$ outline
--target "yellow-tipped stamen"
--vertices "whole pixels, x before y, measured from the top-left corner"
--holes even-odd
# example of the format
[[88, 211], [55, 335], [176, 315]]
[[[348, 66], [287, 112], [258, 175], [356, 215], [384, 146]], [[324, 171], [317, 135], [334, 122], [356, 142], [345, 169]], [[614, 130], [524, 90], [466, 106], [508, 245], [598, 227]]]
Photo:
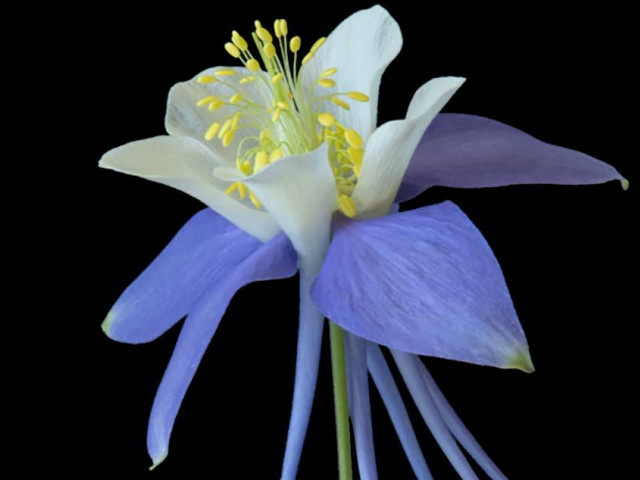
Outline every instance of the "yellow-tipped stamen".
[[327, 112], [322, 112], [324, 113], [319, 114], [317, 118], [318, 118], [318, 122], [323, 126], [325, 127], [329, 127], [335, 123], [335, 118], [331, 113]]
[[272, 83], [275, 84], [276, 84], [282, 80], [284, 75], [282, 74], [284, 73], [279, 73], [272, 78]]
[[244, 52], [248, 49], [248, 44], [244, 38], [236, 31], [232, 31], [232, 41], [235, 46], [239, 49]]
[[269, 141], [268, 134], [266, 130], [262, 130], [260, 133], [259, 138], [259, 144], [261, 145], [265, 145], [269, 143]]
[[266, 166], [269, 162], [267, 151], [261, 150], [255, 156], [254, 166], [253, 173], [256, 173]]
[[248, 160], [247, 160], [243, 162], [240, 168], [240, 172], [241, 170], [245, 175], [249, 175], [251, 171], [251, 162]]
[[231, 42], [227, 42], [224, 47], [228, 54], [229, 53], [232, 57], [236, 58], [240, 58], [240, 51], [238, 47], [232, 43]]
[[269, 156], [269, 163], [275, 162], [276, 161], [281, 158], [282, 158], [283, 154], [282, 150], [280, 148], [276, 148], [278, 149], [273, 150]]
[[240, 116], [239, 114], [236, 114], [232, 119], [231, 127], [230, 127], [233, 131], [237, 130]]
[[335, 86], [335, 81], [331, 79], [327, 78], [325, 78], [318, 80], [316, 83], [321, 86], [325, 88], [331, 88]]
[[231, 143], [233, 140], [235, 134], [234, 130], [229, 129], [224, 135], [223, 140], [222, 138], [222, 143], [224, 147], [228, 147]]
[[271, 43], [273, 39], [271, 35], [268, 30], [262, 27], [256, 28], [256, 32], [258, 36], [263, 42], [267, 43]]
[[231, 76], [236, 75], [236, 71], [235, 71], [231, 69], [221, 69], [223, 70], [218, 70], [214, 72], [214, 75], [219, 76]]
[[260, 209], [262, 205], [260, 201], [255, 195], [252, 191], [248, 191], [250, 200], [255, 207], [256, 209]]
[[210, 103], [216, 99], [217, 98], [213, 95], [210, 95], [198, 101], [197, 104], [198, 107], [202, 107]]
[[276, 108], [271, 118], [271, 119], [273, 122], [277, 122], [280, 116], [282, 109], [280, 108]]
[[314, 52], [310, 52], [306, 54], [301, 63], [303, 64], [301, 65], [306, 65], [313, 57], [314, 56]]
[[346, 216], [350, 218], [354, 218], [357, 214], [356, 206], [350, 197], [344, 194], [341, 194], [338, 199], [338, 209]]
[[310, 52], [311, 52], [315, 53], [325, 42], [326, 41], [326, 37], [321, 37], [314, 43], [310, 50]]
[[290, 108], [290, 104], [286, 102], [281, 101], [277, 101], [275, 105], [276, 107], [285, 110], [289, 110]]
[[301, 44], [301, 38], [298, 36], [296, 36], [291, 39], [289, 46], [290, 50], [294, 53], [298, 52], [300, 50]]
[[221, 139], [222, 139], [231, 126], [232, 122], [232, 119], [228, 119], [222, 126], [218, 134], [218, 138]]
[[237, 93], [230, 97], [229, 102], [231, 104], [235, 104], [242, 100], [242, 94], [238, 93]]
[[209, 84], [214, 83], [218, 80], [213, 76], [209, 75], [203, 75], [198, 77], [197, 82], [197, 83], [202, 84]]
[[248, 83], [254, 81], [256, 77], [252, 76], [248, 76], [248, 77], [243, 78], [238, 82], [243, 85]]
[[258, 30], [258, 29], [262, 28], [261, 22], [259, 20], [255, 20], [254, 23], [255, 29]]
[[281, 30], [281, 26], [280, 22], [282, 22], [278, 19], [274, 21], [274, 31], [277, 38], [279, 38], [283, 35]]
[[369, 97], [365, 94], [360, 92], [357, 92], [353, 91], [355, 92], [350, 92], [348, 93], [348, 97], [354, 100], [362, 102], [367, 102], [369, 101]]
[[275, 56], [276, 52], [275, 46], [271, 42], [267, 43], [263, 46], [263, 50], [266, 56], [270, 59], [271, 59]]
[[210, 103], [208, 108], [210, 111], [214, 111], [218, 109], [224, 105], [225, 103], [224, 101], [217, 99], [219, 100], [214, 100], [214, 101]]
[[240, 182], [234, 182], [225, 190], [225, 194], [227, 195], [231, 195], [239, 188]]
[[350, 146], [347, 150], [347, 152], [349, 156], [356, 165], [358, 165], [362, 163], [364, 152], [363, 150], [354, 148]]
[[322, 72], [320, 76], [323, 78], [328, 77], [333, 75], [337, 72], [337, 68], [333, 67]]
[[363, 145], [363, 141], [359, 134], [355, 130], [351, 129], [347, 129], [344, 134], [345, 138], [351, 147], [358, 149], [362, 149]]
[[240, 200], [244, 200], [246, 197], [248, 188], [247, 187], [244, 183], [238, 182], [239, 183], [238, 188], [238, 192], [239, 198]]
[[281, 19], [280, 22], [280, 29], [283, 36], [287, 36], [288, 34], [288, 25], [286, 20], [285, 19]]
[[344, 109], [348, 111], [350, 110], [350, 105], [345, 102], [342, 100], [336, 97], [332, 97], [330, 98], [333, 103]]
[[246, 62], [246, 68], [251, 71], [259, 71], [260, 69], [260, 64], [257, 60], [252, 58]]
[[204, 136], [205, 140], [209, 141], [213, 140], [218, 132], [220, 125], [217, 121], [208, 128]]

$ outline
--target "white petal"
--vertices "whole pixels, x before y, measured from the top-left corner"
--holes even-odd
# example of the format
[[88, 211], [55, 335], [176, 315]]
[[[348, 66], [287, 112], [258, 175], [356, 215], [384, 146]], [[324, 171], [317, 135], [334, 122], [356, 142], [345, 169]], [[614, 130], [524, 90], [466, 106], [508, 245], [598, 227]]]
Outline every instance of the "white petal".
[[281, 231], [274, 220], [266, 213], [248, 208], [224, 193], [228, 183], [215, 178], [212, 173], [217, 164], [214, 155], [204, 145], [189, 137], [158, 136], [153, 138], [132, 142], [111, 150], [104, 154], [99, 163], [101, 167], [144, 178], [176, 188], [198, 199], [243, 230], [262, 241], [267, 241]]
[[[208, 128], [215, 122], [222, 123], [237, 111], [237, 107], [226, 105], [212, 112], [206, 106], [200, 107], [196, 106], [199, 100], [211, 95], [220, 96], [227, 100], [236, 93], [241, 93], [243, 97], [262, 104], [257, 87], [251, 82], [244, 85], [239, 85], [238, 80], [244, 76], [257, 74], [241, 67], [218, 67], [204, 70], [189, 81], [174, 84], [169, 93], [165, 122], [165, 128], [170, 135], [183, 136], [189, 136], [203, 143], [215, 153], [216, 157], [229, 164], [234, 164], [238, 145], [242, 138], [248, 135], [256, 135], [256, 130], [251, 128], [238, 130], [233, 141], [226, 149], [217, 138], [210, 142], [205, 141], [204, 136]], [[213, 72], [221, 69], [230, 69], [236, 71], [237, 75], [221, 77], [222, 82], [234, 85], [235, 89], [230, 88], [219, 82], [208, 84], [197, 84], [197, 79], [204, 75], [213, 76]]]
[[333, 174], [329, 164], [326, 144], [323, 144], [314, 151], [298, 156], [285, 157], [269, 165], [244, 181], [257, 196], [290, 239], [298, 253], [303, 273], [313, 276], [318, 272], [330, 241], [330, 225], [332, 213], [337, 209], [337, 191]]
[[424, 132], [434, 118], [464, 82], [465, 78], [453, 77], [444, 77], [431, 80], [418, 89], [411, 102], [405, 120], [390, 121], [379, 127], [371, 136], [366, 144], [361, 173], [352, 197], [358, 212], [358, 217], [369, 218], [387, 214], [392, 205], [403, 176], [415, 149]]
[[351, 106], [351, 111], [346, 111], [330, 102], [323, 103], [322, 108], [334, 114], [342, 124], [359, 132], [365, 141], [375, 128], [376, 124], [379, 87], [382, 75], [389, 63], [396, 57], [402, 46], [402, 36], [398, 24], [382, 6], [375, 6], [369, 9], [358, 11], [343, 21], [327, 38], [326, 42], [317, 52], [315, 56], [305, 67], [303, 73], [303, 81], [308, 85], [316, 81], [321, 72], [331, 67], [336, 67], [338, 71], [332, 78], [336, 81], [336, 86], [331, 89], [316, 88], [316, 92], [324, 93], [358, 91], [370, 96], [369, 102], [363, 103], [344, 98]]

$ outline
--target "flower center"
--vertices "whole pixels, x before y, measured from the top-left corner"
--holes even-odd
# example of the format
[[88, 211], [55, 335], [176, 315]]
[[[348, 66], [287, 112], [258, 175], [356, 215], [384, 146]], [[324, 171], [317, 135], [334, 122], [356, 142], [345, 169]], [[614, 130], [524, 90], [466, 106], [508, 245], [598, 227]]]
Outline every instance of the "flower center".
[[[364, 152], [362, 139], [356, 131], [341, 124], [325, 107], [330, 102], [345, 110], [350, 110], [347, 99], [363, 102], [369, 101], [368, 95], [358, 92], [332, 92], [336, 82], [332, 78], [337, 72], [336, 67], [326, 68], [311, 85], [304, 86], [300, 78], [304, 68], [325, 42], [325, 36], [316, 41], [298, 65], [298, 55], [301, 45], [301, 37], [295, 36], [288, 41], [288, 26], [285, 19], [274, 21], [275, 45], [273, 36], [259, 21], [255, 21], [255, 30], [251, 36], [258, 52], [258, 57], [254, 57], [246, 40], [237, 32], [233, 31], [231, 41], [225, 44], [226, 51], [233, 57], [240, 60], [248, 72], [244, 75], [233, 69], [217, 69], [213, 74], [199, 77], [198, 82], [202, 84], [220, 83], [230, 89], [231, 95], [210, 95], [200, 100], [197, 105], [213, 112], [224, 106], [234, 107], [230, 115], [211, 124], [204, 136], [207, 141], [219, 140], [227, 148], [240, 128], [252, 128], [260, 134], [242, 137], [237, 148], [236, 167], [246, 175], [254, 174], [269, 164], [285, 156], [298, 155], [314, 150], [324, 142], [328, 147], [328, 158], [337, 184], [339, 209], [347, 216], [353, 217], [357, 214], [351, 196], [360, 173]], [[241, 202], [248, 196], [255, 208], [261, 208], [261, 201], [241, 182], [234, 182], [227, 190], [228, 195], [237, 195]], [[248, 84], [254, 86], [256, 95], [249, 99], [244, 93]]]

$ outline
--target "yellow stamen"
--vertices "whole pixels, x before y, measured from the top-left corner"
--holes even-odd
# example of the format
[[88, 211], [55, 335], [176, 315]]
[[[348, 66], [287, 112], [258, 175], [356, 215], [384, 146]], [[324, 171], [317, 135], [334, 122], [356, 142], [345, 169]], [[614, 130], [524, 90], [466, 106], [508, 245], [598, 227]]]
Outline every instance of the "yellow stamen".
[[232, 118], [232, 123], [230, 128], [234, 131], [237, 130], [238, 125], [240, 116], [241, 115], [237, 114]]
[[240, 168], [240, 169], [245, 175], [249, 175], [251, 171], [251, 164], [249, 160], [245, 160], [242, 164]]
[[348, 147], [347, 152], [354, 164], [359, 165], [361, 166], [364, 153], [364, 151], [360, 149], [352, 148], [354, 147]]
[[272, 83], [275, 84], [276, 84], [281, 81], [283, 77], [283, 73], [279, 73], [272, 78]]
[[229, 103], [231, 104], [235, 104], [242, 100], [242, 94], [238, 93], [237, 93], [230, 97]]
[[335, 104], [348, 111], [349, 109], [350, 111], [350, 106], [345, 102], [342, 100], [336, 97], [331, 97], [331, 101]]
[[281, 19], [280, 22], [280, 26], [281, 32], [283, 36], [287, 36], [288, 34], [288, 25], [286, 20], [285, 19]]
[[282, 35], [280, 20], [278, 19], [274, 21], [274, 31], [277, 38], [280, 38]]
[[349, 98], [362, 102], [367, 102], [369, 101], [369, 97], [363, 93], [359, 92], [349, 92], [348, 94]]
[[227, 131], [230, 127], [232, 122], [232, 119], [228, 119], [222, 126], [218, 134], [218, 138], [221, 139], [223, 138]]
[[267, 43], [271, 43], [273, 39], [271, 35], [268, 30], [262, 27], [256, 28], [256, 32], [258, 36], [263, 42]]
[[335, 81], [331, 79], [327, 78], [324, 78], [317, 81], [317, 84], [325, 88], [331, 88], [335, 86]]
[[322, 72], [320, 76], [324, 78], [327, 77], [334, 75], [337, 71], [337, 68], [333, 67]]
[[225, 49], [231, 56], [235, 58], [239, 58], [240, 56], [240, 51], [237, 46], [230, 42], [225, 43]]
[[259, 20], [255, 20], [254, 23], [254, 25], [256, 29], [257, 30], [261, 28], [262, 28], [261, 22]]
[[202, 84], [209, 84], [214, 83], [218, 80], [213, 76], [209, 75], [203, 75], [198, 77], [197, 82], [197, 83]]
[[205, 134], [204, 138], [208, 141], [209, 141], [213, 140], [218, 132], [220, 125], [218, 122], [214, 122], [208, 129]]
[[281, 101], [277, 101], [275, 105], [276, 106], [281, 109], [289, 110], [290, 108], [290, 104], [286, 102]]
[[212, 95], [204, 98], [203, 98], [197, 102], [197, 106], [200, 107], [204, 106], [210, 103], [216, 99], [216, 97]]
[[209, 104], [208, 110], [209, 109], [210, 111], [214, 111], [218, 109], [224, 105], [226, 103], [223, 101], [218, 99]]
[[252, 191], [249, 191], [249, 196], [250, 200], [255, 207], [256, 209], [260, 209], [262, 204], [261, 203], [260, 201], [255, 195]]
[[278, 118], [279, 119], [282, 109], [280, 108], [276, 108], [271, 118], [273, 122], [277, 122]]
[[326, 37], [321, 37], [315, 42], [311, 48], [310, 52], [311, 52], [315, 53], [325, 42], [326, 41]]
[[318, 122], [325, 127], [329, 127], [335, 123], [335, 118], [332, 114], [327, 112], [322, 112], [324, 113], [319, 114], [317, 118], [318, 118]]
[[362, 139], [359, 134], [355, 130], [351, 129], [346, 129], [344, 135], [350, 146], [354, 147], [356, 149], [362, 149], [363, 143]]
[[258, 71], [260, 70], [260, 66], [259, 62], [255, 59], [251, 58], [253, 59], [248, 60], [246, 64], [247, 69], [251, 71]]
[[306, 54], [301, 63], [303, 64], [301, 65], [306, 65], [313, 57], [315, 52], [310, 52]]
[[338, 197], [338, 209], [346, 216], [350, 218], [354, 218], [356, 216], [357, 212], [355, 204], [349, 196], [343, 194]]
[[263, 150], [261, 150], [255, 155], [255, 159], [253, 173], [256, 173], [266, 166], [269, 162], [267, 152]]
[[225, 190], [225, 194], [228, 195], [232, 195], [238, 188], [240, 184], [240, 182], [234, 182]]
[[236, 47], [242, 51], [246, 51], [248, 48], [248, 44], [244, 38], [236, 31], [232, 31], [232, 41]]
[[298, 36], [296, 36], [291, 39], [289, 47], [290, 47], [291, 51], [295, 53], [298, 52], [301, 46], [301, 38]]
[[228, 147], [231, 143], [233, 140], [235, 133], [235, 131], [230, 129], [225, 133], [223, 138], [222, 143], [224, 147]]
[[236, 71], [235, 71], [231, 69], [223, 69], [215, 72], [213, 73], [217, 76], [231, 76], [236, 75]]
[[256, 77], [252, 76], [247, 76], [249, 77], [242, 78], [239, 82], [239, 83], [244, 85], [245, 84], [254, 81]]
[[282, 158], [283, 154], [282, 150], [280, 148], [276, 148], [278, 149], [273, 150], [270, 155], [269, 158], [269, 162], [271, 163], [276, 161], [281, 158]]
[[263, 48], [264, 52], [269, 59], [273, 58], [276, 54], [276, 50], [273, 44], [269, 42], [265, 44]]
[[247, 194], [247, 190], [248, 190], [245, 184], [240, 182], [238, 182], [239, 184], [238, 188], [238, 192], [240, 200], [244, 200]]

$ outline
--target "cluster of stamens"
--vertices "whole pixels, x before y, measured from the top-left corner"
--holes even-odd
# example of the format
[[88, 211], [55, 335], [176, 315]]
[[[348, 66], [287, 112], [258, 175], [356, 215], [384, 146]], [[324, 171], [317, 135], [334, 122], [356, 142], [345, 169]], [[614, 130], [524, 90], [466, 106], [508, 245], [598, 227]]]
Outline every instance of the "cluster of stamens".
[[[350, 197], [359, 176], [364, 153], [362, 137], [356, 131], [340, 124], [334, 115], [322, 109], [324, 102], [331, 102], [344, 110], [351, 110], [346, 99], [364, 102], [369, 100], [366, 94], [358, 92], [333, 92], [316, 96], [315, 87], [330, 90], [336, 86], [332, 78], [337, 72], [336, 68], [326, 68], [309, 88], [304, 88], [300, 80], [303, 69], [325, 42], [324, 36], [316, 41], [298, 66], [297, 57], [301, 47], [301, 40], [298, 35], [288, 40], [288, 26], [285, 19], [274, 21], [275, 40], [279, 48], [279, 55], [270, 32], [257, 20], [252, 37], [259, 55], [254, 57], [246, 40], [234, 30], [230, 42], [225, 44], [226, 51], [233, 57], [241, 61], [248, 72], [231, 69], [219, 69], [198, 78], [198, 83], [204, 84], [221, 83], [232, 92], [229, 96], [209, 95], [197, 102], [198, 107], [206, 107], [213, 112], [224, 106], [231, 107], [229, 115], [211, 124], [204, 136], [207, 141], [219, 140], [225, 148], [231, 145], [238, 130], [245, 128], [253, 129], [260, 134], [244, 136], [237, 146], [236, 167], [246, 175], [254, 174], [269, 164], [285, 156], [298, 155], [314, 150], [324, 142], [328, 145], [329, 161], [337, 184], [339, 209], [350, 218], [356, 216], [356, 208]], [[229, 195], [236, 194], [241, 202], [248, 198], [255, 208], [261, 208], [261, 202], [243, 182], [233, 182], [225, 192]], [[243, 94], [248, 83], [254, 87], [261, 100], [260, 104]]]

